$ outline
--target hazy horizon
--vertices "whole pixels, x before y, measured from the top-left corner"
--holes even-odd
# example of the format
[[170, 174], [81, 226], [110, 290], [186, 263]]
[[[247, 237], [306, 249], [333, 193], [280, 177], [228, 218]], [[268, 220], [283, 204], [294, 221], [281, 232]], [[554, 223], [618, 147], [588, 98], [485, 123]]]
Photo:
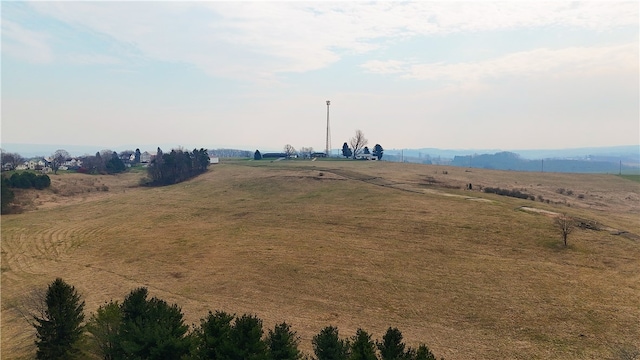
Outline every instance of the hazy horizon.
[[[177, 148], [182, 148], [189, 150], [196, 148], [205, 148], [209, 150], [223, 149], [253, 151], [258, 150], [262, 152], [278, 152], [283, 150], [279, 148], [259, 148], [223, 147], [196, 145], [188, 146], [180, 144], [146, 144], [114, 146], [57, 144], [27, 144], [3, 143], [0, 147], [4, 151], [15, 153], [30, 157], [50, 155], [58, 149], [65, 149], [73, 156], [92, 155], [103, 150], [112, 150], [117, 152], [139, 149], [143, 152], [147, 151], [154, 152], [159, 146], [164, 152]], [[458, 155], [491, 154], [504, 151], [517, 153], [526, 158], [535, 158], [539, 154], [545, 154], [544, 157], [562, 156], [564, 154], [578, 155], [590, 155], [612, 153], [627, 154], [632, 150], [634, 155], [640, 151], [640, 144], [614, 146], [542, 149], [525, 149], [471, 148], [461, 149], [424, 147], [410, 148], [384, 148], [386, 154], [398, 154], [404, 151], [408, 154], [412, 152], [422, 152], [426, 155], [436, 155], [444, 153], [450, 153]], [[340, 147], [332, 147], [332, 155], [340, 156]], [[324, 149], [313, 149], [317, 151], [324, 151]]]
[[332, 148], [337, 149], [360, 128], [372, 144], [380, 143], [385, 149], [418, 148], [461, 149], [563, 149], [640, 144], [639, 37], [639, 2], [524, 2], [500, 3], [481, 1], [464, 3], [422, 2], [49, 2], [2, 2], [2, 101], [1, 140], [3, 144], [98, 144], [116, 149], [133, 144], [157, 144], [240, 149], [280, 149], [286, 144], [324, 151], [327, 113], [326, 100], [330, 100]]

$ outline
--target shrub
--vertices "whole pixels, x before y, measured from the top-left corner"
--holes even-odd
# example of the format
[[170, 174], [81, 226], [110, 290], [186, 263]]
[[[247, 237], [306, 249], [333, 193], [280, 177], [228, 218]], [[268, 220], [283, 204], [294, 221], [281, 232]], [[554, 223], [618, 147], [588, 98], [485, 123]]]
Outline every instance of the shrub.
[[525, 193], [518, 190], [512, 190], [497, 188], [487, 187], [483, 189], [485, 193], [492, 193], [497, 194], [502, 196], [506, 196], [518, 198], [523, 199], [532, 199], [533, 201], [533, 196]]
[[49, 176], [45, 174], [37, 175], [31, 172], [23, 172], [21, 173], [14, 173], [9, 180], [10, 187], [25, 189], [34, 188], [40, 190], [50, 186], [51, 182]]
[[51, 182], [51, 181], [48, 175], [44, 174], [37, 176], [33, 181], [33, 187], [39, 190], [41, 190], [50, 186]]
[[1, 181], [1, 195], [0, 193], [1, 208], [0, 213], [4, 214], [9, 213], [10, 207], [11, 202], [13, 201], [15, 196], [14, 192], [10, 188], [10, 182], [8, 178], [3, 177]]

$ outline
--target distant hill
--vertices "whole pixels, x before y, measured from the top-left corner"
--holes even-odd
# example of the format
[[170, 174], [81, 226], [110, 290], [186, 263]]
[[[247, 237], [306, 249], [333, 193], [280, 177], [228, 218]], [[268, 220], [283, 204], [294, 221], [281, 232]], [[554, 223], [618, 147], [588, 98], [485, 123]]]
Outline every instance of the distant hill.
[[545, 150], [517, 150], [508, 152], [497, 150], [447, 150], [428, 148], [398, 150], [394, 149], [385, 151], [384, 160], [391, 161], [400, 161], [418, 163], [505, 170], [589, 173], [616, 173], [620, 172], [633, 174], [640, 173], [640, 146], [626, 146]]

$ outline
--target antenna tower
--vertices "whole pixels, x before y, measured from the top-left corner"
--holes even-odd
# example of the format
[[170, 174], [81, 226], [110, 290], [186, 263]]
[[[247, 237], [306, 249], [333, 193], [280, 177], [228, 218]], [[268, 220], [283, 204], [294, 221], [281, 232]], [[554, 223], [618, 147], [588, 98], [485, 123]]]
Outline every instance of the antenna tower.
[[326, 140], [325, 153], [327, 157], [330, 157], [331, 143], [330, 127], [329, 112], [330, 101], [328, 100], [326, 101], [327, 109], [327, 123], [326, 136]]

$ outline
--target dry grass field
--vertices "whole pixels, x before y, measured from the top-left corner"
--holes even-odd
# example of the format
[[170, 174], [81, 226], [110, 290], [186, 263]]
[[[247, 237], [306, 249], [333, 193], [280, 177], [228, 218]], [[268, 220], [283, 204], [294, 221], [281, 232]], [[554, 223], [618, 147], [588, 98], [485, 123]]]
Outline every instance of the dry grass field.
[[[34, 333], [19, 313], [32, 291], [43, 288], [57, 276], [74, 285], [85, 299], [87, 316], [106, 300], [121, 299], [134, 287], [147, 286], [153, 295], [181, 306], [189, 323], [196, 323], [210, 310], [258, 314], [268, 329], [278, 322], [288, 321], [301, 337], [301, 349], [310, 354], [312, 336], [326, 325], [338, 325], [342, 336], [351, 336], [361, 326], [379, 340], [388, 326], [398, 326], [410, 346], [425, 342], [437, 356], [449, 359], [622, 359], [625, 351], [640, 347], [640, 183], [615, 176], [512, 172], [380, 162], [320, 161], [229, 161], [188, 182], [161, 188], [137, 188], [139, 174], [97, 177], [77, 174], [52, 175], [53, 187], [30, 197], [22, 214], [2, 216], [1, 345], [2, 359], [32, 359]], [[578, 229], [570, 235], [567, 249], [562, 244], [549, 213], [564, 213], [598, 225], [601, 230]], [[483, 193], [481, 187], [518, 189], [545, 201], [525, 200]], [[470, 182], [474, 190], [462, 190]]]

